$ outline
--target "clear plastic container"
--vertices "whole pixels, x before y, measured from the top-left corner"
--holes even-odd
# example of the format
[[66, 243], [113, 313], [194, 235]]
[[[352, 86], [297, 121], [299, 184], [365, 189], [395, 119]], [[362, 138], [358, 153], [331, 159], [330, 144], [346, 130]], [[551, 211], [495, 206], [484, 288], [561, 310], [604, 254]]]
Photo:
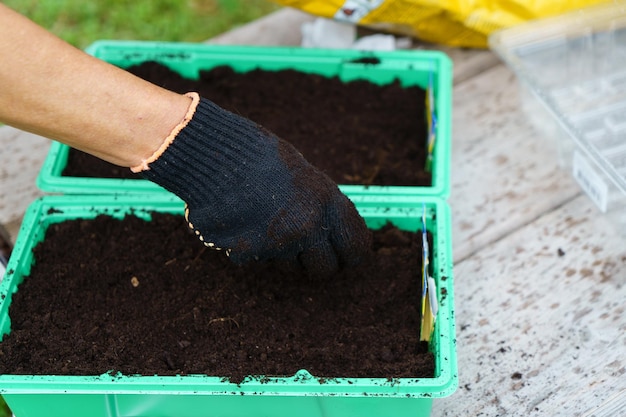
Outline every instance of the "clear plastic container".
[[544, 135], [546, 140], [554, 140], [561, 166], [571, 171], [574, 178], [599, 209], [626, 234], [626, 1], [616, 1], [601, 5], [582, 9], [559, 16], [530, 22], [492, 34], [489, 40], [491, 47], [516, 74], [524, 87], [523, 106], [530, 119]]

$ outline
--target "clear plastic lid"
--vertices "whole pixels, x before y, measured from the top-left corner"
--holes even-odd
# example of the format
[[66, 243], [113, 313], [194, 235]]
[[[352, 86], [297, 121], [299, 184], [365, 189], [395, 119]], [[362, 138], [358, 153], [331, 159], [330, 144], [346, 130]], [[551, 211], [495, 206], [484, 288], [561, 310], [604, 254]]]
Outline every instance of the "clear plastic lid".
[[621, 0], [572, 12], [556, 17], [534, 21], [494, 33], [490, 38], [490, 46], [522, 80], [526, 82], [557, 119], [559, 123], [586, 154], [595, 161], [622, 192], [626, 193], [626, 1]]

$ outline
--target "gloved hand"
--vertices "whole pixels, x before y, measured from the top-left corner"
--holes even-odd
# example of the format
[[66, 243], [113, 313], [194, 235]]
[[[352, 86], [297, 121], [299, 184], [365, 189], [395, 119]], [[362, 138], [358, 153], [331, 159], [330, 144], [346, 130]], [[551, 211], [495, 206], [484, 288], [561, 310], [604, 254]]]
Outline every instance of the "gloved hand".
[[186, 117], [174, 130], [153, 156], [132, 170], [174, 193], [186, 202], [185, 216], [190, 226], [207, 247], [225, 250], [235, 264], [242, 264], [252, 260], [277, 259], [299, 264], [309, 274], [315, 276], [332, 274], [345, 266], [357, 264], [370, 248], [371, 234], [353, 204], [329, 177], [308, 163], [294, 147], [253, 122], [225, 110], [194, 93], [188, 93], [193, 101]]

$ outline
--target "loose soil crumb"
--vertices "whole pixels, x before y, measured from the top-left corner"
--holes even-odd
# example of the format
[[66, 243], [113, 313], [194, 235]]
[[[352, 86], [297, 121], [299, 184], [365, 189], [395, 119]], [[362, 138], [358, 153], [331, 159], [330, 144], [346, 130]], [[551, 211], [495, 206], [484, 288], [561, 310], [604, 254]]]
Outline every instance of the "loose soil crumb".
[[[405, 87], [398, 81], [383, 86], [362, 80], [343, 82], [337, 77], [330, 78], [291, 70], [275, 71], [255, 70], [239, 74], [228, 67], [220, 67], [207, 71], [201, 71], [199, 80], [186, 79], [162, 65], [154, 62], [147, 62], [127, 70], [132, 73], [155, 84], [180, 93], [195, 91], [226, 109], [255, 121], [294, 145], [309, 162], [326, 173], [338, 184], [431, 186], [431, 173], [424, 170], [426, 155], [425, 91], [417, 86]], [[98, 160], [94, 157], [72, 149], [63, 176], [118, 178], [141, 178], [128, 170]]]
[[34, 248], [35, 265], [14, 296], [9, 311], [12, 329], [0, 344], [0, 372], [4, 374], [54, 375], [99, 375], [109, 371], [145, 375], [202, 374], [225, 377], [236, 383], [249, 375], [289, 376], [303, 368], [320, 378], [347, 377], [399, 378], [404, 377], [434, 377], [434, 360], [426, 345], [419, 341], [419, 280], [421, 241], [419, 234], [401, 231], [390, 225], [375, 231], [371, 257], [358, 267], [325, 280], [311, 280], [272, 262], [236, 267], [221, 252], [207, 249], [185, 227], [181, 216], [153, 212], [151, 223], [130, 215], [121, 220], [102, 215], [92, 220], [70, 220], [50, 225], [45, 240]]

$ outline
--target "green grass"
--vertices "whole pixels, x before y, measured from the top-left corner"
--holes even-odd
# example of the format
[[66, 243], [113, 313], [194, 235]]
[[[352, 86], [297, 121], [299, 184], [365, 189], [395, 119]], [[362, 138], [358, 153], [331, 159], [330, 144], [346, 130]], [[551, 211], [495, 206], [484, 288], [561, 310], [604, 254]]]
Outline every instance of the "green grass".
[[266, 0], [139, 0], [131, 2], [124, 0], [3, 0], [4, 4], [21, 13], [66, 41], [80, 48], [84, 48], [93, 42], [101, 39], [179, 41], [194, 42], [203, 41], [237, 26], [247, 23], [280, 8], [276, 3]]

